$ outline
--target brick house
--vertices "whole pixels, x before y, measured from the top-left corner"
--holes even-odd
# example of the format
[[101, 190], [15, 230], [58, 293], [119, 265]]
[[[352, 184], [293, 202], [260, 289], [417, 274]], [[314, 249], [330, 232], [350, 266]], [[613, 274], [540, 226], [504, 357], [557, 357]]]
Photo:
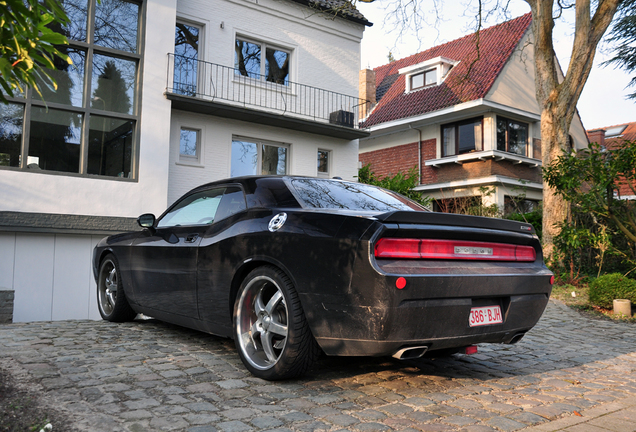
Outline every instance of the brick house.
[[[420, 174], [420, 185], [414, 188], [435, 199], [436, 210], [451, 211], [458, 200], [473, 197], [486, 205], [497, 204], [502, 210], [512, 196], [526, 198], [520, 204], [529, 209], [542, 198], [540, 127], [540, 110], [536, 101], [534, 78], [534, 59], [532, 47], [531, 13], [483, 30], [477, 38], [472, 34], [374, 69], [360, 71], [360, 97], [376, 103], [370, 112], [363, 112], [363, 125], [371, 134], [359, 141], [359, 166], [370, 164], [377, 176], [389, 175], [416, 167]], [[573, 120], [570, 135], [573, 147], [582, 148], [589, 144], [578, 114]]]
[[68, 53], [75, 65], [61, 65], [54, 73], [60, 89], [56, 92], [44, 91], [44, 102], [30, 90], [0, 105], [0, 290], [14, 290], [14, 322], [98, 318], [91, 260], [93, 246], [105, 235], [137, 228], [136, 217], [149, 211], [158, 215], [187, 190], [207, 182], [238, 175], [263, 173], [356, 178], [359, 138], [369, 135], [354, 121], [362, 104], [357, 95], [361, 39], [366, 26], [371, 25], [358, 10], [341, 0], [270, 0], [248, 1], [224, 0], [65, 0], [61, 3], [72, 21], [63, 29], [69, 40]]
[[[625, 141], [636, 142], [636, 122], [627, 123], [587, 131], [589, 140], [609, 149]], [[619, 184], [618, 194], [619, 198], [632, 200], [636, 199], [636, 184], [630, 183], [624, 181]]]

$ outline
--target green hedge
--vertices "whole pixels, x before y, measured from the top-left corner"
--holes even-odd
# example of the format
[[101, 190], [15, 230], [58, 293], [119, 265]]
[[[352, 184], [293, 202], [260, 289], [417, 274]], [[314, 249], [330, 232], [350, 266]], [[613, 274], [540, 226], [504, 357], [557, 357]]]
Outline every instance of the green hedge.
[[613, 273], [598, 277], [589, 284], [589, 302], [594, 305], [608, 309], [613, 308], [613, 299], [629, 299], [633, 304], [636, 303], [636, 280], [631, 279], [619, 273]]

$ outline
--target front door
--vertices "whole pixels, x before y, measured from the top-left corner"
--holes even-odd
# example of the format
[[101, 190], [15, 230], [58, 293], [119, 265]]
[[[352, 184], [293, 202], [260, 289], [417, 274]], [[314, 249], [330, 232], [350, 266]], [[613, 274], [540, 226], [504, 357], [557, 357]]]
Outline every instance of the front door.
[[197, 271], [198, 249], [201, 239], [214, 221], [220, 201], [226, 188], [222, 187], [195, 192], [184, 197], [172, 206], [157, 222], [154, 229], [149, 229], [133, 243], [132, 260], [133, 288], [136, 300], [141, 306], [192, 318], [198, 318], [197, 301]]

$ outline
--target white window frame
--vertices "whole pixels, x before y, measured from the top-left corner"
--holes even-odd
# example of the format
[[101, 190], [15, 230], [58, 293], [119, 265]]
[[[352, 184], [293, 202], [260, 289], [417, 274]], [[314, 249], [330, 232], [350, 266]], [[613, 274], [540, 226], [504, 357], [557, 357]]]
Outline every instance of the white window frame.
[[[260, 70], [259, 74], [261, 79], [257, 79], [247, 76], [248, 77], [239, 75], [242, 79], [251, 79], [255, 82], [267, 82], [273, 84], [277, 84], [284, 87], [288, 87], [288, 85], [272, 82], [266, 80], [266, 63], [265, 54], [267, 49], [273, 49], [287, 53], [289, 57], [289, 69], [287, 75], [287, 79], [288, 83], [293, 81], [292, 76], [294, 69], [293, 65], [294, 55], [294, 49], [270, 42], [245, 35], [241, 33], [236, 33], [233, 42], [233, 59], [236, 59], [236, 41], [238, 40], [261, 46]], [[234, 64], [234, 68], [236, 68], [236, 64]], [[233, 79], [237, 79], [236, 75]]]
[[[183, 24], [192, 27], [196, 27], [199, 31], [199, 35], [197, 55], [197, 63], [200, 67], [201, 63], [205, 61], [205, 37], [206, 25], [203, 23], [191, 20], [185, 18], [177, 17], [175, 24], [175, 29], [177, 24]], [[199, 69], [197, 69], [196, 85], [197, 93], [198, 93], [200, 89], [204, 88], [204, 73], [201, 73]], [[174, 64], [172, 70], [169, 72], [173, 74], [173, 76], [169, 78], [173, 81], [174, 79]], [[173, 49], [173, 53], [176, 52], [176, 48]]]
[[318, 171], [318, 166], [317, 169], [317, 177], [331, 178], [332, 162], [332, 151], [330, 150], [323, 149], [319, 148], [318, 150], [317, 148], [317, 160], [318, 158], [318, 153], [323, 152], [327, 154], [327, 170], [326, 172], [322, 172]]
[[[422, 90], [428, 88], [441, 84], [446, 78], [451, 69], [459, 63], [458, 61], [454, 61], [443, 57], [437, 57], [427, 61], [400, 69], [398, 70], [399, 74], [405, 75], [405, 93]], [[424, 74], [424, 86], [412, 87], [412, 78], [420, 74]], [[433, 70], [436, 70], [436, 81], [427, 85], [425, 79], [425, 74]]]
[[262, 150], [264, 146], [268, 146], [286, 149], [285, 156], [285, 173], [282, 175], [288, 175], [290, 172], [290, 161], [291, 145], [286, 143], [272, 141], [252, 138], [243, 136], [232, 136], [232, 139], [230, 149], [230, 177], [232, 177], [232, 149], [234, 141], [243, 142], [247, 142], [256, 145], [257, 160], [256, 163], [257, 170], [256, 175], [261, 175], [262, 172], [263, 154]]

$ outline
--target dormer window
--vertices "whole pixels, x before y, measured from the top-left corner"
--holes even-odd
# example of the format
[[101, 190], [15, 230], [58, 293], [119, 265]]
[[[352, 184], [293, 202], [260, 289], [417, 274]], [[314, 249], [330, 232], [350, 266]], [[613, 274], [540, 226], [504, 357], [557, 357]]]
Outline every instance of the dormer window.
[[442, 83], [450, 71], [458, 62], [442, 57], [437, 57], [421, 63], [400, 69], [399, 73], [406, 76], [405, 92], [407, 93], [438, 85]]
[[431, 69], [421, 73], [414, 74], [410, 76], [411, 90], [415, 90], [433, 85], [437, 85], [437, 69]]

